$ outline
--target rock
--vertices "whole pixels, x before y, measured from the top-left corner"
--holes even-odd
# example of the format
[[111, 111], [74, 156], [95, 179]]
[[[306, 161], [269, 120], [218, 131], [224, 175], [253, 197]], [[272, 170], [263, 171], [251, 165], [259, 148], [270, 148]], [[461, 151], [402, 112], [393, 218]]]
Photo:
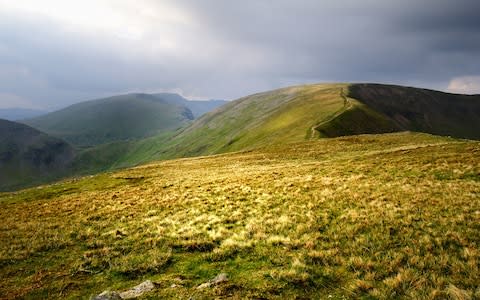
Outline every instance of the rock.
[[100, 294], [90, 299], [93, 300], [122, 300], [122, 299], [119, 293], [114, 291], [105, 291]]
[[205, 282], [207, 283], [204, 283], [198, 286], [197, 289], [202, 289], [207, 288], [211, 286], [211, 283], [209, 282]]
[[212, 284], [217, 284], [228, 281], [228, 275], [226, 273], [222, 273], [218, 275], [213, 279], [211, 281]]
[[145, 293], [155, 289], [155, 285], [151, 280], [147, 280], [128, 290], [123, 292], [109, 291], [105, 291], [94, 297], [90, 300], [114, 300], [131, 299], [139, 297]]
[[225, 273], [221, 273], [211, 280], [198, 286], [197, 289], [202, 289], [206, 288], [228, 281], [228, 275]]
[[153, 282], [149, 280], [147, 280], [129, 290], [120, 293], [120, 297], [123, 299], [131, 299], [136, 298], [140, 296], [146, 292], [148, 292], [156, 288]]

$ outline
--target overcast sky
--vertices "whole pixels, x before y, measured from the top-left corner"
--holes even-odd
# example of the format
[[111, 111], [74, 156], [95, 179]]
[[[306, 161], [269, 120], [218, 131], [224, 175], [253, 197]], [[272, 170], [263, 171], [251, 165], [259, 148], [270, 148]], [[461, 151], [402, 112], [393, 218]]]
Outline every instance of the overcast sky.
[[476, 0], [251, 0], [234, 1], [220, 0], [30, 0], [0, 0], [0, 107], [59, 108], [75, 102], [127, 92], [176, 92], [191, 98], [233, 99], [256, 92], [294, 84], [318, 82], [377, 82], [410, 85], [463, 93], [480, 93], [480, 1]]

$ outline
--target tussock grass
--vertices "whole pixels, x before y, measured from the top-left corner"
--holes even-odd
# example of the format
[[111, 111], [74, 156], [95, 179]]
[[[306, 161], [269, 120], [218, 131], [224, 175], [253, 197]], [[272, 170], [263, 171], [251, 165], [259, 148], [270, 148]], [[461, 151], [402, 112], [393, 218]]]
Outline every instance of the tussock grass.
[[[0, 275], [0, 295], [5, 298], [87, 298], [104, 290], [128, 288], [147, 278], [157, 282], [159, 287], [150, 297], [179, 298], [314, 298], [323, 299], [362, 298], [385, 299], [478, 299], [480, 276], [480, 143], [411, 133], [368, 135], [283, 145], [252, 151], [155, 163], [131, 169], [28, 190], [0, 195]], [[221, 271], [229, 274], [230, 282], [209, 289], [197, 290], [198, 285], [211, 279]]]

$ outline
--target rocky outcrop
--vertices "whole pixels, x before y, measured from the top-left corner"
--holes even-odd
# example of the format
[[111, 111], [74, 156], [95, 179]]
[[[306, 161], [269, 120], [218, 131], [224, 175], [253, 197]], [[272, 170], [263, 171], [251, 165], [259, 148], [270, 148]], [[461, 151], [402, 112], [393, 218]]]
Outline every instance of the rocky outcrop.
[[151, 280], [147, 280], [128, 290], [122, 292], [112, 291], [105, 291], [94, 297], [90, 300], [112, 300], [133, 299], [142, 296], [144, 293], [149, 292], [155, 289], [155, 285]]

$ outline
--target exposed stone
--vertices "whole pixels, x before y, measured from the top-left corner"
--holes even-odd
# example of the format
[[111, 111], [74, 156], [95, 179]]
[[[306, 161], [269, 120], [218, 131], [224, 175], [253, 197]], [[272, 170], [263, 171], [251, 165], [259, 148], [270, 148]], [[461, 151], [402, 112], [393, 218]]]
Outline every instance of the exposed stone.
[[155, 289], [155, 285], [151, 280], [147, 280], [130, 289], [123, 292], [109, 291], [105, 291], [94, 297], [90, 300], [116, 300], [131, 299], [139, 297], [145, 293]]
[[136, 298], [140, 296], [146, 292], [148, 292], [156, 288], [153, 282], [149, 280], [147, 280], [129, 290], [120, 293], [120, 297], [123, 299], [131, 299]]
[[122, 299], [119, 293], [114, 291], [105, 291], [100, 294], [90, 299], [93, 300], [122, 300]]
[[228, 281], [228, 275], [225, 273], [221, 273], [211, 280], [198, 286], [197, 289], [201, 289], [208, 288], [212, 286], [216, 285], [220, 283]]

